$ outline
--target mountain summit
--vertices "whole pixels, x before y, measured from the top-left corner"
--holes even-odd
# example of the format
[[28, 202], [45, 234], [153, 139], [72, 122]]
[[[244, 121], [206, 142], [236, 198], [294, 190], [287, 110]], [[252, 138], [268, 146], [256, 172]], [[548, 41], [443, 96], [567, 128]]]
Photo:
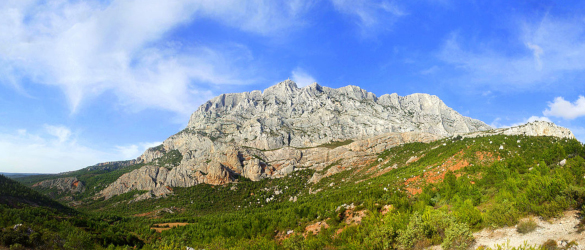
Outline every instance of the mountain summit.
[[202, 105], [191, 117], [187, 129], [212, 137], [224, 142], [233, 142], [240, 145], [267, 150], [288, 146], [295, 147], [311, 147], [337, 140], [343, 140], [369, 137], [392, 132], [406, 132], [419, 131], [444, 136], [449, 136], [455, 133], [465, 133], [491, 129], [488, 125], [480, 121], [463, 116], [447, 106], [436, 96], [425, 94], [414, 94], [402, 97], [395, 94], [386, 94], [379, 97], [356, 86], [348, 86], [336, 89], [321, 86], [316, 83], [299, 89], [291, 79], [268, 88], [262, 92], [258, 91], [220, 95]]
[[335, 89], [314, 84], [299, 89], [293, 81], [287, 80], [261, 91], [226, 94], [219, 95], [200, 106], [191, 116], [187, 128], [165, 140], [161, 146], [148, 149], [137, 161], [147, 165], [124, 175], [102, 191], [99, 195], [107, 198], [133, 190], [149, 190], [141, 197], [161, 196], [171, 192], [172, 188], [177, 186], [186, 187], [204, 183], [216, 185], [232, 182], [241, 176], [253, 180], [283, 177], [301, 168], [321, 169], [333, 162], [339, 162], [339, 167], [321, 175], [316, 174], [311, 181], [318, 181], [322, 175], [330, 175], [343, 170], [367, 164], [375, 154], [399, 144], [417, 141], [426, 142], [451, 135], [483, 131], [492, 128], [482, 122], [462, 115], [450, 108], [436, 96], [425, 94], [414, 94], [402, 97], [395, 94], [386, 94], [379, 97], [356, 86], [348, 86]]

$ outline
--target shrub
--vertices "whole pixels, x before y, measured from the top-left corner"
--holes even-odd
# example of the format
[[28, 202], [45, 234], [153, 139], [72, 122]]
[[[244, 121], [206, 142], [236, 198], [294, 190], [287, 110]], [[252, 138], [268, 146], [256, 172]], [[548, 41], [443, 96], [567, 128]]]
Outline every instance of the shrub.
[[533, 220], [535, 219], [531, 218], [527, 220], [523, 220], [519, 222], [516, 229], [518, 233], [524, 234], [529, 233], [533, 231], [537, 228], [537, 223]]
[[514, 206], [513, 203], [505, 200], [501, 203], [493, 204], [491, 208], [487, 213], [486, 220], [489, 226], [495, 227], [508, 226], [512, 226], [518, 222], [519, 212]]
[[558, 249], [557, 244], [558, 243], [554, 240], [550, 239], [543, 243], [542, 248], [542, 249], [547, 250], [554, 250]]
[[421, 216], [417, 211], [413, 214], [406, 229], [402, 230], [399, 230], [399, 235], [397, 241], [400, 249], [425, 248], [429, 246], [441, 243], [446, 231], [454, 222], [454, 218], [443, 211], [434, 209], [429, 207], [425, 211]]
[[445, 232], [445, 237], [443, 242], [440, 246], [444, 249], [452, 249], [459, 250], [468, 249], [473, 244], [475, 240], [467, 224], [463, 223], [453, 223]]

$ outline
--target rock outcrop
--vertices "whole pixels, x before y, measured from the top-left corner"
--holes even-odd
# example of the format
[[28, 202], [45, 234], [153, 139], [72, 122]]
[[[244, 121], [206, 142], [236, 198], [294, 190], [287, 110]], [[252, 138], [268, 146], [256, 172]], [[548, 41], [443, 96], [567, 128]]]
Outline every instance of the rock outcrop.
[[512, 127], [506, 128], [502, 128], [493, 130], [462, 134], [462, 136], [467, 137], [472, 137], [494, 135], [498, 134], [509, 135], [515, 135], [538, 136], [551, 136], [555, 137], [571, 139], [575, 139], [575, 137], [569, 129], [555, 125], [554, 123], [545, 121], [535, 121], [528, 123]]
[[480, 121], [463, 116], [447, 106], [436, 96], [425, 94], [414, 94], [402, 97], [395, 94], [386, 94], [379, 97], [356, 86], [348, 86], [336, 89], [321, 86], [315, 83], [299, 89], [294, 82], [287, 80], [265, 90], [221, 95], [205, 103], [192, 115], [187, 128], [188, 132], [225, 142], [233, 142], [238, 145], [267, 150], [288, 146], [293, 147], [311, 147], [332, 141], [363, 138], [394, 132], [408, 132], [419, 131], [444, 136], [449, 136], [455, 133], [465, 133], [491, 129], [488, 125]]
[[[253, 180], [284, 177], [297, 169], [310, 168], [320, 170], [334, 162], [340, 162], [334, 169], [327, 170], [329, 174], [365, 164], [375, 159], [375, 154], [394, 146], [404, 143], [418, 141], [424, 142], [460, 133], [469, 133], [492, 129], [483, 122], [463, 116], [444, 104], [438, 97], [426, 94], [414, 94], [402, 97], [395, 94], [387, 94], [379, 97], [356, 86], [348, 86], [336, 89], [321, 86], [315, 83], [299, 89], [294, 82], [287, 80], [265, 90], [221, 95], [203, 104], [192, 115], [187, 128], [165, 140], [161, 146], [148, 149], [137, 161], [150, 165], [126, 174], [103, 190], [99, 195], [107, 198], [133, 190], [148, 190], [154, 196], [163, 195], [173, 187], [182, 187], [205, 183], [217, 185], [231, 182], [239, 175]], [[174, 165], [170, 170], [159, 165], [159, 161], [174, 151], [178, 151], [182, 157], [179, 164]]]
[[79, 193], [85, 191], [85, 187], [83, 183], [74, 177], [63, 177], [65, 178], [60, 178], [47, 180], [37, 183], [32, 186], [34, 188], [38, 188], [55, 189], [60, 192]]

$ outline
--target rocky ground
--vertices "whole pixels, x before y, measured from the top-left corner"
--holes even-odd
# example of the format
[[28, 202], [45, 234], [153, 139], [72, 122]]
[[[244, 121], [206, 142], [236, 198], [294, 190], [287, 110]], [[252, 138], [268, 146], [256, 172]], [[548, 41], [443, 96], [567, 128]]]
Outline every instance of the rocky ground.
[[494, 230], [486, 229], [483, 230], [474, 234], [476, 241], [475, 249], [476, 248], [483, 245], [494, 249], [496, 245], [502, 245], [507, 244], [511, 247], [515, 247], [523, 245], [525, 242], [531, 245], [541, 245], [546, 241], [550, 239], [555, 240], [559, 246], [563, 244], [563, 241], [568, 242], [575, 241], [579, 245], [574, 249], [585, 249], [585, 232], [579, 233], [576, 227], [579, 222], [578, 211], [568, 211], [560, 218], [553, 219], [549, 221], [544, 221], [539, 218], [534, 218], [538, 226], [535, 231], [525, 234], [521, 234], [517, 232], [516, 227], [507, 227]]

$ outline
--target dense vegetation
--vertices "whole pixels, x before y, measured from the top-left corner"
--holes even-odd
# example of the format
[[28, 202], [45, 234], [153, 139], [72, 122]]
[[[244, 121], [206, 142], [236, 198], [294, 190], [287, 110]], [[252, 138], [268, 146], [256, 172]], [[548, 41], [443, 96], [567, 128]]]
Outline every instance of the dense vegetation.
[[[242, 178], [236, 183], [221, 186], [199, 185], [188, 188], [174, 188], [174, 194], [165, 198], [128, 203], [135, 193], [130, 193], [104, 201], [87, 199], [77, 209], [89, 218], [86, 225], [71, 223], [64, 227], [82, 231], [75, 235], [89, 234], [87, 243], [93, 247], [133, 245], [147, 249], [182, 249], [186, 247], [214, 249], [418, 249], [439, 244], [448, 249], [464, 249], [473, 243], [472, 232], [487, 227], [498, 227], [517, 224], [521, 218], [531, 215], [552, 218], [569, 209], [580, 209], [585, 203], [585, 148], [579, 141], [546, 137], [508, 136], [499, 135], [479, 138], [450, 138], [430, 143], [413, 143], [395, 147], [380, 154], [377, 161], [366, 167], [349, 170], [323, 179], [315, 184], [308, 183], [313, 170], [302, 170], [284, 178], [253, 182]], [[119, 233], [126, 232], [128, 237], [135, 236], [134, 240], [112, 243], [99, 237], [115, 225]], [[153, 225], [165, 222], [186, 222], [190, 224], [157, 233], [149, 228]], [[315, 234], [306, 228], [318, 222], [328, 225]], [[2, 227], [8, 227], [20, 222], [13, 221], [3, 222]], [[18, 209], [10, 208], [10, 212], [35, 210], [35, 208]], [[359, 224], [350, 218], [361, 217]], [[70, 216], [64, 223], [80, 216]], [[8, 210], [2, 210], [2, 218], [6, 214]]]
[[0, 175], [0, 246], [10, 246], [10, 249], [25, 249], [29, 248], [40, 249], [90, 249], [121, 246], [131, 246], [142, 247], [144, 243], [130, 231], [120, 225], [127, 224], [128, 220], [118, 216], [103, 216], [83, 214], [54, 201], [43, 195], [17, 182]]

